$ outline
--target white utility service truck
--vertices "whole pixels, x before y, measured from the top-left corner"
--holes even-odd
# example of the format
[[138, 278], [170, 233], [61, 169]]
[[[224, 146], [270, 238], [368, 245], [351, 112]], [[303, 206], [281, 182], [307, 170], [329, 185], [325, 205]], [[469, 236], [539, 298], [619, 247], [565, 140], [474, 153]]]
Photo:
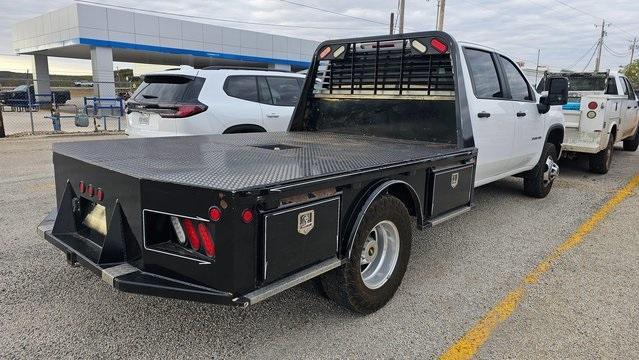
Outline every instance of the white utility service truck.
[[[567, 157], [573, 157], [579, 153], [589, 154], [589, 169], [595, 173], [605, 174], [609, 171], [612, 160], [614, 144], [623, 141], [623, 148], [627, 151], [635, 151], [639, 144], [639, 133], [638, 129], [639, 117], [639, 103], [636, 95], [628, 79], [624, 75], [609, 72], [563, 73], [559, 75], [569, 78], [569, 101], [563, 108], [565, 120], [565, 136], [563, 144], [563, 154]], [[546, 74], [538, 86], [538, 90], [546, 90], [546, 76], [554, 76], [559, 74]]]

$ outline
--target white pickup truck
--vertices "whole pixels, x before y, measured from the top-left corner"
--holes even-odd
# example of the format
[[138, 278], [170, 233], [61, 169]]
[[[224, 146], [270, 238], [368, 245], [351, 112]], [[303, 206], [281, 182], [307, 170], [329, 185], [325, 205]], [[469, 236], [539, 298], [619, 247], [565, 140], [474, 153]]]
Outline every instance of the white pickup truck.
[[[639, 144], [639, 133], [638, 129], [639, 117], [639, 103], [630, 83], [626, 77], [620, 74], [605, 72], [596, 73], [573, 73], [561, 74], [569, 79], [569, 101], [563, 108], [565, 119], [566, 134], [563, 144], [564, 156], [573, 157], [578, 153], [584, 153], [589, 155], [589, 165], [591, 172], [604, 174], [609, 171], [611, 164], [614, 144], [623, 140], [623, 148], [627, 151], [635, 151]], [[545, 76], [539, 85], [537, 89], [545, 89]]]

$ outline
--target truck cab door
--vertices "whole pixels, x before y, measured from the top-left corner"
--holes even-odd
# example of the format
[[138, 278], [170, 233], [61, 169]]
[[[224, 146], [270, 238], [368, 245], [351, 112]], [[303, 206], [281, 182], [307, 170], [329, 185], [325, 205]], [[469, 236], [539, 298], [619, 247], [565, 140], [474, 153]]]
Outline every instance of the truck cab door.
[[498, 178], [512, 168], [512, 159], [511, 155], [515, 136], [515, 119], [512, 104], [504, 98], [505, 87], [498, 74], [497, 60], [492, 52], [471, 48], [464, 48], [464, 54], [471, 79], [473, 91], [469, 96], [470, 115], [475, 143], [478, 149], [478, 160], [476, 178], [476, 186], [482, 185]]
[[509, 59], [499, 54], [499, 58], [512, 101], [510, 103], [513, 108], [513, 112], [515, 116], [516, 127], [515, 141], [513, 145], [512, 158], [512, 168], [515, 169], [532, 167], [537, 163], [543, 149], [545, 138], [545, 122], [537, 107], [536, 97], [530, 85], [518, 66]]
[[634, 134], [634, 130], [637, 126], [639, 105], [633, 88], [628, 80], [624, 77], [619, 77], [622, 82], [623, 95], [627, 97], [627, 100], [624, 100], [622, 106], [622, 119], [620, 127], [621, 132], [619, 132], [618, 139], [619, 141], [623, 138], [628, 137]]

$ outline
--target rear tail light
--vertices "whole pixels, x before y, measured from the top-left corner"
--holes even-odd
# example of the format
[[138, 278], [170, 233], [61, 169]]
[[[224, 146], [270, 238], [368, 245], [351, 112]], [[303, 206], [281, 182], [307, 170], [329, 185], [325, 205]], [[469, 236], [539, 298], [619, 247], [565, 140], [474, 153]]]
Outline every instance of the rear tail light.
[[206, 255], [210, 257], [215, 257], [215, 245], [212, 237], [207, 227], [204, 223], [198, 223], [198, 232], [202, 241], [202, 245]]
[[98, 201], [103, 201], [104, 197], [104, 191], [100, 188], [99, 187], [96, 191], [96, 197]]
[[188, 105], [181, 105], [177, 106], [175, 113], [160, 113], [160, 116], [164, 118], [184, 118], [192, 116], [205, 111], [209, 108], [205, 105], [201, 104], [192, 104]]
[[437, 38], [433, 38], [431, 41], [431, 46], [437, 51], [441, 54], [443, 54], [447, 52], [448, 51], [448, 47], [444, 42]]
[[191, 248], [196, 251], [200, 249], [200, 240], [192, 220], [188, 219], [182, 219], [182, 224], [184, 231], [185, 231], [189, 241]]
[[594, 101], [592, 101], [588, 103], [588, 107], [590, 110], [594, 110], [598, 108], [598, 103]]

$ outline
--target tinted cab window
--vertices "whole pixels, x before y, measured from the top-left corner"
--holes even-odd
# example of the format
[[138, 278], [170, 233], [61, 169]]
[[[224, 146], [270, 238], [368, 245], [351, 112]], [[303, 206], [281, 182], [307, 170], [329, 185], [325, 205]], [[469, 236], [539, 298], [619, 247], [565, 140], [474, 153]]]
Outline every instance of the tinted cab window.
[[500, 84], [495, 62], [493, 60], [491, 53], [480, 50], [465, 48], [464, 52], [469, 68], [473, 86], [474, 92], [477, 98], [503, 98], [503, 93]]
[[516, 65], [506, 58], [500, 55], [501, 62], [503, 66], [508, 85], [510, 89], [511, 96], [513, 100], [522, 101], [531, 101], [532, 99], [530, 89], [527, 82], [523, 76], [518, 69]]

